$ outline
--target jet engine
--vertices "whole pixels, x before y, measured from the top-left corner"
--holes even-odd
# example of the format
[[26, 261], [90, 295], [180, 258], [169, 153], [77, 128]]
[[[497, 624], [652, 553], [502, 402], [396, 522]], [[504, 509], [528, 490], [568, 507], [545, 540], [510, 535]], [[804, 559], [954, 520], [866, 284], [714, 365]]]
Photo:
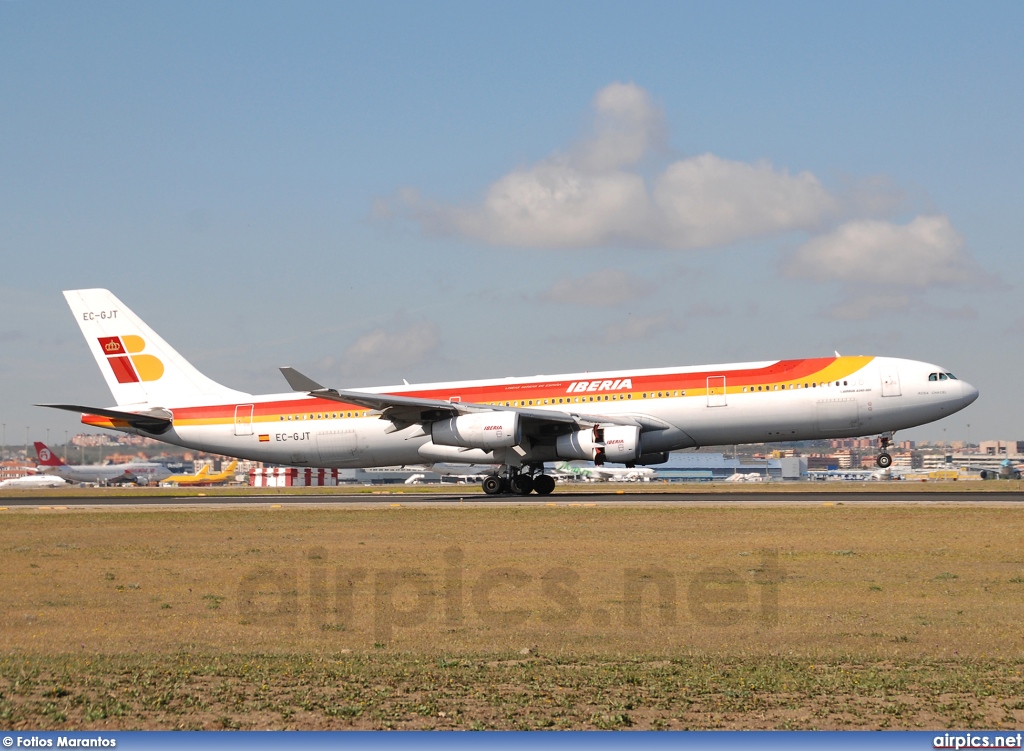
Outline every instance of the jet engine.
[[622, 463], [633, 463], [642, 455], [640, 433], [640, 428], [636, 426], [612, 426], [604, 428], [597, 426], [592, 429], [579, 431], [556, 437], [556, 451], [558, 458], [593, 461], [597, 464], [602, 464], [607, 461]]
[[473, 413], [431, 423], [432, 442], [437, 445], [489, 450], [516, 446], [521, 443], [522, 436], [518, 412], [491, 412]]

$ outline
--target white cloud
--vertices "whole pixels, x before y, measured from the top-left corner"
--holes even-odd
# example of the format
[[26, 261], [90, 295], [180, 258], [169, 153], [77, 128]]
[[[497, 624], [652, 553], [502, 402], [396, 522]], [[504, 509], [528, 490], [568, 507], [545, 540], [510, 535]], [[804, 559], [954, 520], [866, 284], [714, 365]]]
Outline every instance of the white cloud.
[[610, 344], [622, 342], [648, 339], [664, 330], [675, 327], [671, 316], [667, 313], [660, 313], [650, 316], [628, 316], [623, 323], [610, 326], [605, 331], [605, 341]]
[[861, 220], [848, 222], [829, 233], [812, 239], [797, 249], [784, 266], [788, 276], [824, 281], [867, 283], [914, 288], [967, 283], [977, 275], [972, 261], [965, 251], [963, 239], [945, 215], [917, 216], [910, 224], [902, 225], [876, 220]]
[[826, 317], [836, 320], [853, 321], [863, 321], [879, 318], [889, 314], [906, 311], [914, 303], [914, 298], [908, 294], [897, 294], [870, 293], [859, 296], [845, 298], [829, 307], [825, 312]]
[[729, 306], [723, 305], [719, 305], [703, 302], [699, 302], [690, 305], [685, 309], [685, 318], [721, 318], [731, 314], [731, 310]]
[[579, 305], [602, 306], [613, 306], [629, 301], [639, 299], [653, 290], [653, 286], [636, 276], [627, 272], [611, 269], [595, 270], [582, 278], [558, 280], [547, 290], [540, 294], [540, 298], [547, 301]]
[[753, 164], [724, 160], [710, 153], [671, 164], [659, 180], [653, 193], [659, 217], [668, 225], [661, 230], [665, 241], [674, 247], [689, 248], [720, 246], [748, 238], [776, 234], [799, 229], [810, 230], [838, 212], [838, 203], [810, 172], [793, 175], [774, 169], [770, 163], [762, 161]]
[[652, 102], [649, 93], [634, 84], [613, 83], [599, 91], [592, 104], [595, 113], [594, 134], [581, 145], [578, 159], [580, 166], [588, 171], [600, 173], [632, 166], [641, 161], [653, 147], [663, 145], [665, 132], [663, 112]]
[[904, 291], [889, 290], [883, 291], [859, 290], [848, 290], [847, 295], [826, 309], [823, 314], [832, 320], [863, 321], [887, 317], [897, 313], [901, 316], [916, 315], [947, 321], [955, 319], [967, 321], [976, 320], [978, 316], [977, 311], [969, 306], [953, 307], [933, 305], [926, 301], [918, 290]]
[[364, 335], [346, 349], [342, 358], [342, 370], [345, 375], [370, 375], [414, 366], [422, 362], [439, 348], [441, 341], [438, 327], [433, 322], [417, 322], [399, 330], [376, 329]]
[[840, 214], [842, 202], [826, 190], [815, 176], [807, 171], [793, 175], [766, 162], [744, 163], [706, 154], [673, 162], [649, 184], [636, 166], [664, 142], [664, 116], [645, 90], [633, 84], [613, 83], [599, 91], [593, 102], [594, 126], [592, 135], [570, 149], [530, 166], [517, 169], [491, 183], [479, 205], [458, 207], [424, 201], [415, 190], [403, 189], [391, 201], [378, 201], [374, 208], [375, 217], [408, 216], [430, 233], [458, 235], [494, 245], [551, 248], [628, 246], [692, 249], [725, 245], [746, 239], [816, 228]]

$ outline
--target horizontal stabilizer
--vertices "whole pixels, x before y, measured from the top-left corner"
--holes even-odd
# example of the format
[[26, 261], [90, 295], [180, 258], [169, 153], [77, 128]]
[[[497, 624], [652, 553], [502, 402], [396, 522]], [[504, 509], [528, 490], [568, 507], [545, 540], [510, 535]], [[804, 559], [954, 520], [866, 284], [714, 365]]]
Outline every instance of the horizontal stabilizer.
[[161, 409], [154, 409], [139, 413], [127, 412], [103, 408], [97, 408], [80, 405], [56, 404], [37, 404], [33, 406], [45, 407], [80, 413], [97, 415], [127, 422], [131, 427], [158, 434], [166, 431], [172, 426], [172, 415], [169, 411]]
[[291, 367], [282, 367], [279, 369], [294, 392], [307, 392], [323, 390], [325, 387], [318, 383]]

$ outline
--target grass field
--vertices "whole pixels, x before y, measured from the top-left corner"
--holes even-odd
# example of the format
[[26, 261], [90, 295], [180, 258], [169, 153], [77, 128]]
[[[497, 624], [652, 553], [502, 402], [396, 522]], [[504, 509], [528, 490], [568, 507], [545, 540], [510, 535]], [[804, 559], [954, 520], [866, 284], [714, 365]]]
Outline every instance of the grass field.
[[0, 602], [0, 726], [42, 728], [302, 727], [834, 728], [1019, 726], [1024, 720], [1024, 574], [1023, 523], [1018, 508], [973, 506], [836, 506], [655, 508], [559, 507], [202, 510], [158, 511], [4, 511], [0, 540], [4, 598]]

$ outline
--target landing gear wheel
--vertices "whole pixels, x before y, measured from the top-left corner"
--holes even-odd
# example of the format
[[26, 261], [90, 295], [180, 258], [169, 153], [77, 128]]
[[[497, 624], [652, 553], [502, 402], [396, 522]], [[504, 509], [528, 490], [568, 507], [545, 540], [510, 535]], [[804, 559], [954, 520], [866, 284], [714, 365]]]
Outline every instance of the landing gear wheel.
[[486, 495], [496, 495], [502, 492], [502, 480], [496, 476], [487, 476], [482, 482], [482, 488]]
[[550, 494], [555, 488], [555, 480], [550, 476], [542, 474], [535, 477], [533, 483], [533, 490], [539, 495], [545, 496]]
[[534, 482], [531, 476], [524, 474], [517, 474], [510, 479], [509, 485], [509, 489], [513, 494], [525, 496], [530, 494], [534, 489]]
[[892, 463], [892, 459], [891, 455], [885, 452], [883, 452], [877, 457], [876, 462], [877, 466], [883, 469], [889, 468]]

